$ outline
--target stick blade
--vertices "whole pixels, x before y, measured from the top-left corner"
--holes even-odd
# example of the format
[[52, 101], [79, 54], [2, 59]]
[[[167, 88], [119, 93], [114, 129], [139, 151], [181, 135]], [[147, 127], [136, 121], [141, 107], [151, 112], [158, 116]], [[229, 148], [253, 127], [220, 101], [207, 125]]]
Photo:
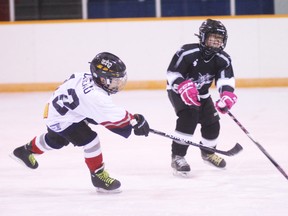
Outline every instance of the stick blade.
[[238, 143], [236, 143], [236, 144], [233, 148], [226, 152], [226, 155], [231, 156], [235, 155], [242, 151], [243, 149], [243, 147]]

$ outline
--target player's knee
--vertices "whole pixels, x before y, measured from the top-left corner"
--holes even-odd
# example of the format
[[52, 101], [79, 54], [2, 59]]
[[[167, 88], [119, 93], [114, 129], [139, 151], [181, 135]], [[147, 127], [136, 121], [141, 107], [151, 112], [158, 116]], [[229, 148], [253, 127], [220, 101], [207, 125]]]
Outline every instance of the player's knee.
[[190, 134], [194, 134], [194, 132], [198, 123], [199, 115], [197, 110], [193, 109], [185, 109], [178, 113], [178, 117], [176, 126], [176, 130], [183, 133]]
[[215, 121], [217, 122], [212, 123], [214, 124], [202, 126], [201, 130], [202, 136], [203, 138], [208, 139], [210, 140], [215, 139], [219, 136], [220, 129], [220, 125], [219, 121]]
[[69, 139], [71, 143], [75, 146], [79, 146], [78, 147], [87, 145], [88, 144], [93, 141], [93, 140], [97, 138], [97, 133], [91, 130], [81, 130], [81, 132], [77, 132], [77, 133], [70, 134]]
[[60, 149], [65, 146], [69, 144], [69, 141], [68, 141], [64, 138], [56, 133], [54, 132], [53, 134], [50, 130], [45, 136], [45, 141], [48, 146], [54, 149]]

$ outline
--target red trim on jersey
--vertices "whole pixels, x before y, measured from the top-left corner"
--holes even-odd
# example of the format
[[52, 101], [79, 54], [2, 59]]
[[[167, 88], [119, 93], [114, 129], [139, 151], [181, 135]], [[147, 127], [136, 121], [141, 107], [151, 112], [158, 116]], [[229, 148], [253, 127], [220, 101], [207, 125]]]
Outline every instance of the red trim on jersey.
[[108, 129], [119, 128], [123, 128], [130, 124], [130, 121], [134, 118], [132, 114], [131, 114], [126, 111], [126, 115], [125, 116], [122, 120], [115, 122], [105, 121], [107, 122], [102, 122], [101, 125], [102, 125]]

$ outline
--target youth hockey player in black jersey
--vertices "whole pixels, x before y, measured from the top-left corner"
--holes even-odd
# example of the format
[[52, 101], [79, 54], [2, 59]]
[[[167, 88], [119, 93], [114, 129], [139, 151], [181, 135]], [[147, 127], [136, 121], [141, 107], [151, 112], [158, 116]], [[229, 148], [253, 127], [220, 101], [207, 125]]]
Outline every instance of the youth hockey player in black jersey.
[[[218, 145], [217, 140], [220, 130], [219, 116], [217, 110], [224, 114], [236, 103], [238, 97], [234, 94], [235, 82], [234, 75], [230, 57], [227, 53], [223, 51], [226, 45], [228, 36], [226, 28], [220, 21], [208, 19], [202, 23], [199, 29], [199, 35], [194, 34], [199, 37], [200, 42], [196, 43], [183, 45], [174, 55], [167, 70], [167, 86], [168, 96], [177, 116], [175, 134], [187, 140], [193, 140], [193, 135], [198, 123], [201, 125], [201, 145], [214, 148]], [[174, 141], [172, 143], [172, 160], [171, 165], [175, 172], [182, 175], [186, 175], [190, 170], [190, 166], [185, 159], [188, 147], [185, 143]], [[223, 168], [227, 165], [224, 159], [212, 152], [201, 149], [201, 155], [203, 160], [219, 168]], [[214, 80], [221, 97], [214, 105], [209, 90]]]

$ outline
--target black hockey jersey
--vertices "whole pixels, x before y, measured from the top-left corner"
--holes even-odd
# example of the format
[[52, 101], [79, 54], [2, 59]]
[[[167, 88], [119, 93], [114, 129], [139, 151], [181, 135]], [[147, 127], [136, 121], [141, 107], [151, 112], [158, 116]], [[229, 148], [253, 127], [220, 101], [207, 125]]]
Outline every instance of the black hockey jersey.
[[200, 98], [206, 98], [210, 96], [209, 89], [214, 81], [217, 88], [219, 92], [226, 91], [234, 91], [235, 83], [234, 75], [230, 56], [226, 52], [222, 51], [218, 53], [211, 59], [207, 61], [202, 58], [200, 49], [199, 44], [195, 43], [196, 44], [187, 44], [182, 46], [181, 49], [176, 52], [171, 61], [167, 71], [167, 90], [173, 90], [177, 92], [178, 84], [185, 80], [190, 79], [195, 83], [199, 92]]

